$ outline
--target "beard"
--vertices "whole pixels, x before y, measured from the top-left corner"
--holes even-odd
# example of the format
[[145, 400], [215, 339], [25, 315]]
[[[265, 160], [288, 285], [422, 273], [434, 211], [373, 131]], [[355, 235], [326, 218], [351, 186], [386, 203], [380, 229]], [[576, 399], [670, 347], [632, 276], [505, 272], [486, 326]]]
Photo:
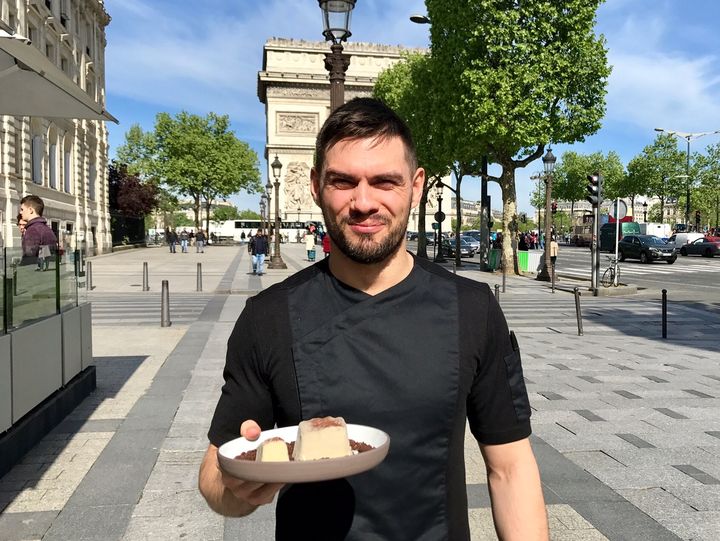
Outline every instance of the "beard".
[[324, 220], [327, 228], [327, 232], [338, 250], [354, 262], [364, 264], [374, 264], [382, 262], [395, 253], [401, 248], [406, 232], [410, 209], [405, 214], [394, 226], [392, 221], [389, 217], [378, 215], [372, 217], [374, 221], [390, 227], [385, 236], [379, 240], [375, 240], [376, 234], [355, 234], [351, 237], [347, 234], [350, 224], [361, 220], [365, 217], [361, 215], [351, 215], [347, 217], [339, 218], [330, 214], [326, 208], [322, 208]]

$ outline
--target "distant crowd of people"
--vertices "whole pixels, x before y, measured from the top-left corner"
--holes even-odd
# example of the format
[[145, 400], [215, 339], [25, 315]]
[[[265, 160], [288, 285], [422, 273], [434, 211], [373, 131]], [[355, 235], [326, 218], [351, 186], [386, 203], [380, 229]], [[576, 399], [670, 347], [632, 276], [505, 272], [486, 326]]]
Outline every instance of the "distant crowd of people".
[[203, 253], [208, 239], [203, 229], [199, 229], [196, 234], [193, 230], [189, 232], [184, 228], [179, 234], [176, 229], [167, 229], [165, 233], [165, 238], [168, 245], [170, 253], [176, 253], [176, 249], [179, 243], [182, 253], [188, 253], [190, 246], [195, 246], [197, 253]]

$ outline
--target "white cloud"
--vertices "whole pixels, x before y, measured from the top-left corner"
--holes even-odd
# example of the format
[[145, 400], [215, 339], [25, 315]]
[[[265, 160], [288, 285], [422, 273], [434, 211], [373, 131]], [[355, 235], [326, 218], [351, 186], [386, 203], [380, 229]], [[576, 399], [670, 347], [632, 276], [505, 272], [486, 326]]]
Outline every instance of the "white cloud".
[[717, 58], [708, 56], [689, 59], [676, 55], [655, 54], [641, 55], [625, 52], [611, 53], [613, 69], [609, 87], [607, 120], [631, 124], [644, 129], [659, 127], [684, 131], [701, 131], [711, 129], [720, 129], [720, 95], [717, 90], [719, 80]]

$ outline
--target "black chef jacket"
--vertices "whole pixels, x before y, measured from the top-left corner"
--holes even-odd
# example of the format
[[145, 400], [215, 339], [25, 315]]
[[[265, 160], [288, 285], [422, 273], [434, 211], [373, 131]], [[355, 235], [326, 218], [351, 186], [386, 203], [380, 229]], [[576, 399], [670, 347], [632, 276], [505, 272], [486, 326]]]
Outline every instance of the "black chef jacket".
[[[290, 486], [279, 495], [277, 514], [277, 539], [291, 533], [296, 539], [409, 540], [469, 540], [464, 461], [464, 434], [466, 417], [474, 436], [483, 444], [502, 444], [525, 438], [530, 434], [530, 412], [516, 340], [509, 333], [502, 311], [486, 284], [459, 277], [430, 262], [415, 258], [412, 271], [402, 282], [372, 297], [333, 278], [325, 259], [249, 299], [229, 339], [222, 392], [207, 436], [216, 447], [238, 436], [242, 421], [255, 419], [263, 429], [299, 424], [301, 420], [328, 415], [344, 417], [348, 423], [369, 425], [389, 433], [391, 440], [389, 455], [377, 468], [341, 481]], [[309, 532], [298, 530], [312, 517]], [[326, 522], [329, 530], [321, 533]]]

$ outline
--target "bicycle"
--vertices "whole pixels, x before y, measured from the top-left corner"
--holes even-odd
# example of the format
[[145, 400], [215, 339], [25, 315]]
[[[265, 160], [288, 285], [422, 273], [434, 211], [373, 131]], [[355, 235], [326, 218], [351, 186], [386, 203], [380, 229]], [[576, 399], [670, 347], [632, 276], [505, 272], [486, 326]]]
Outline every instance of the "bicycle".
[[601, 279], [601, 284], [605, 287], [616, 286], [616, 278], [619, 285], [620, 269], [618, 263], [618, 259], [610, 256], [606, 256], [610, 263], [610, 265], [604, 272]]

